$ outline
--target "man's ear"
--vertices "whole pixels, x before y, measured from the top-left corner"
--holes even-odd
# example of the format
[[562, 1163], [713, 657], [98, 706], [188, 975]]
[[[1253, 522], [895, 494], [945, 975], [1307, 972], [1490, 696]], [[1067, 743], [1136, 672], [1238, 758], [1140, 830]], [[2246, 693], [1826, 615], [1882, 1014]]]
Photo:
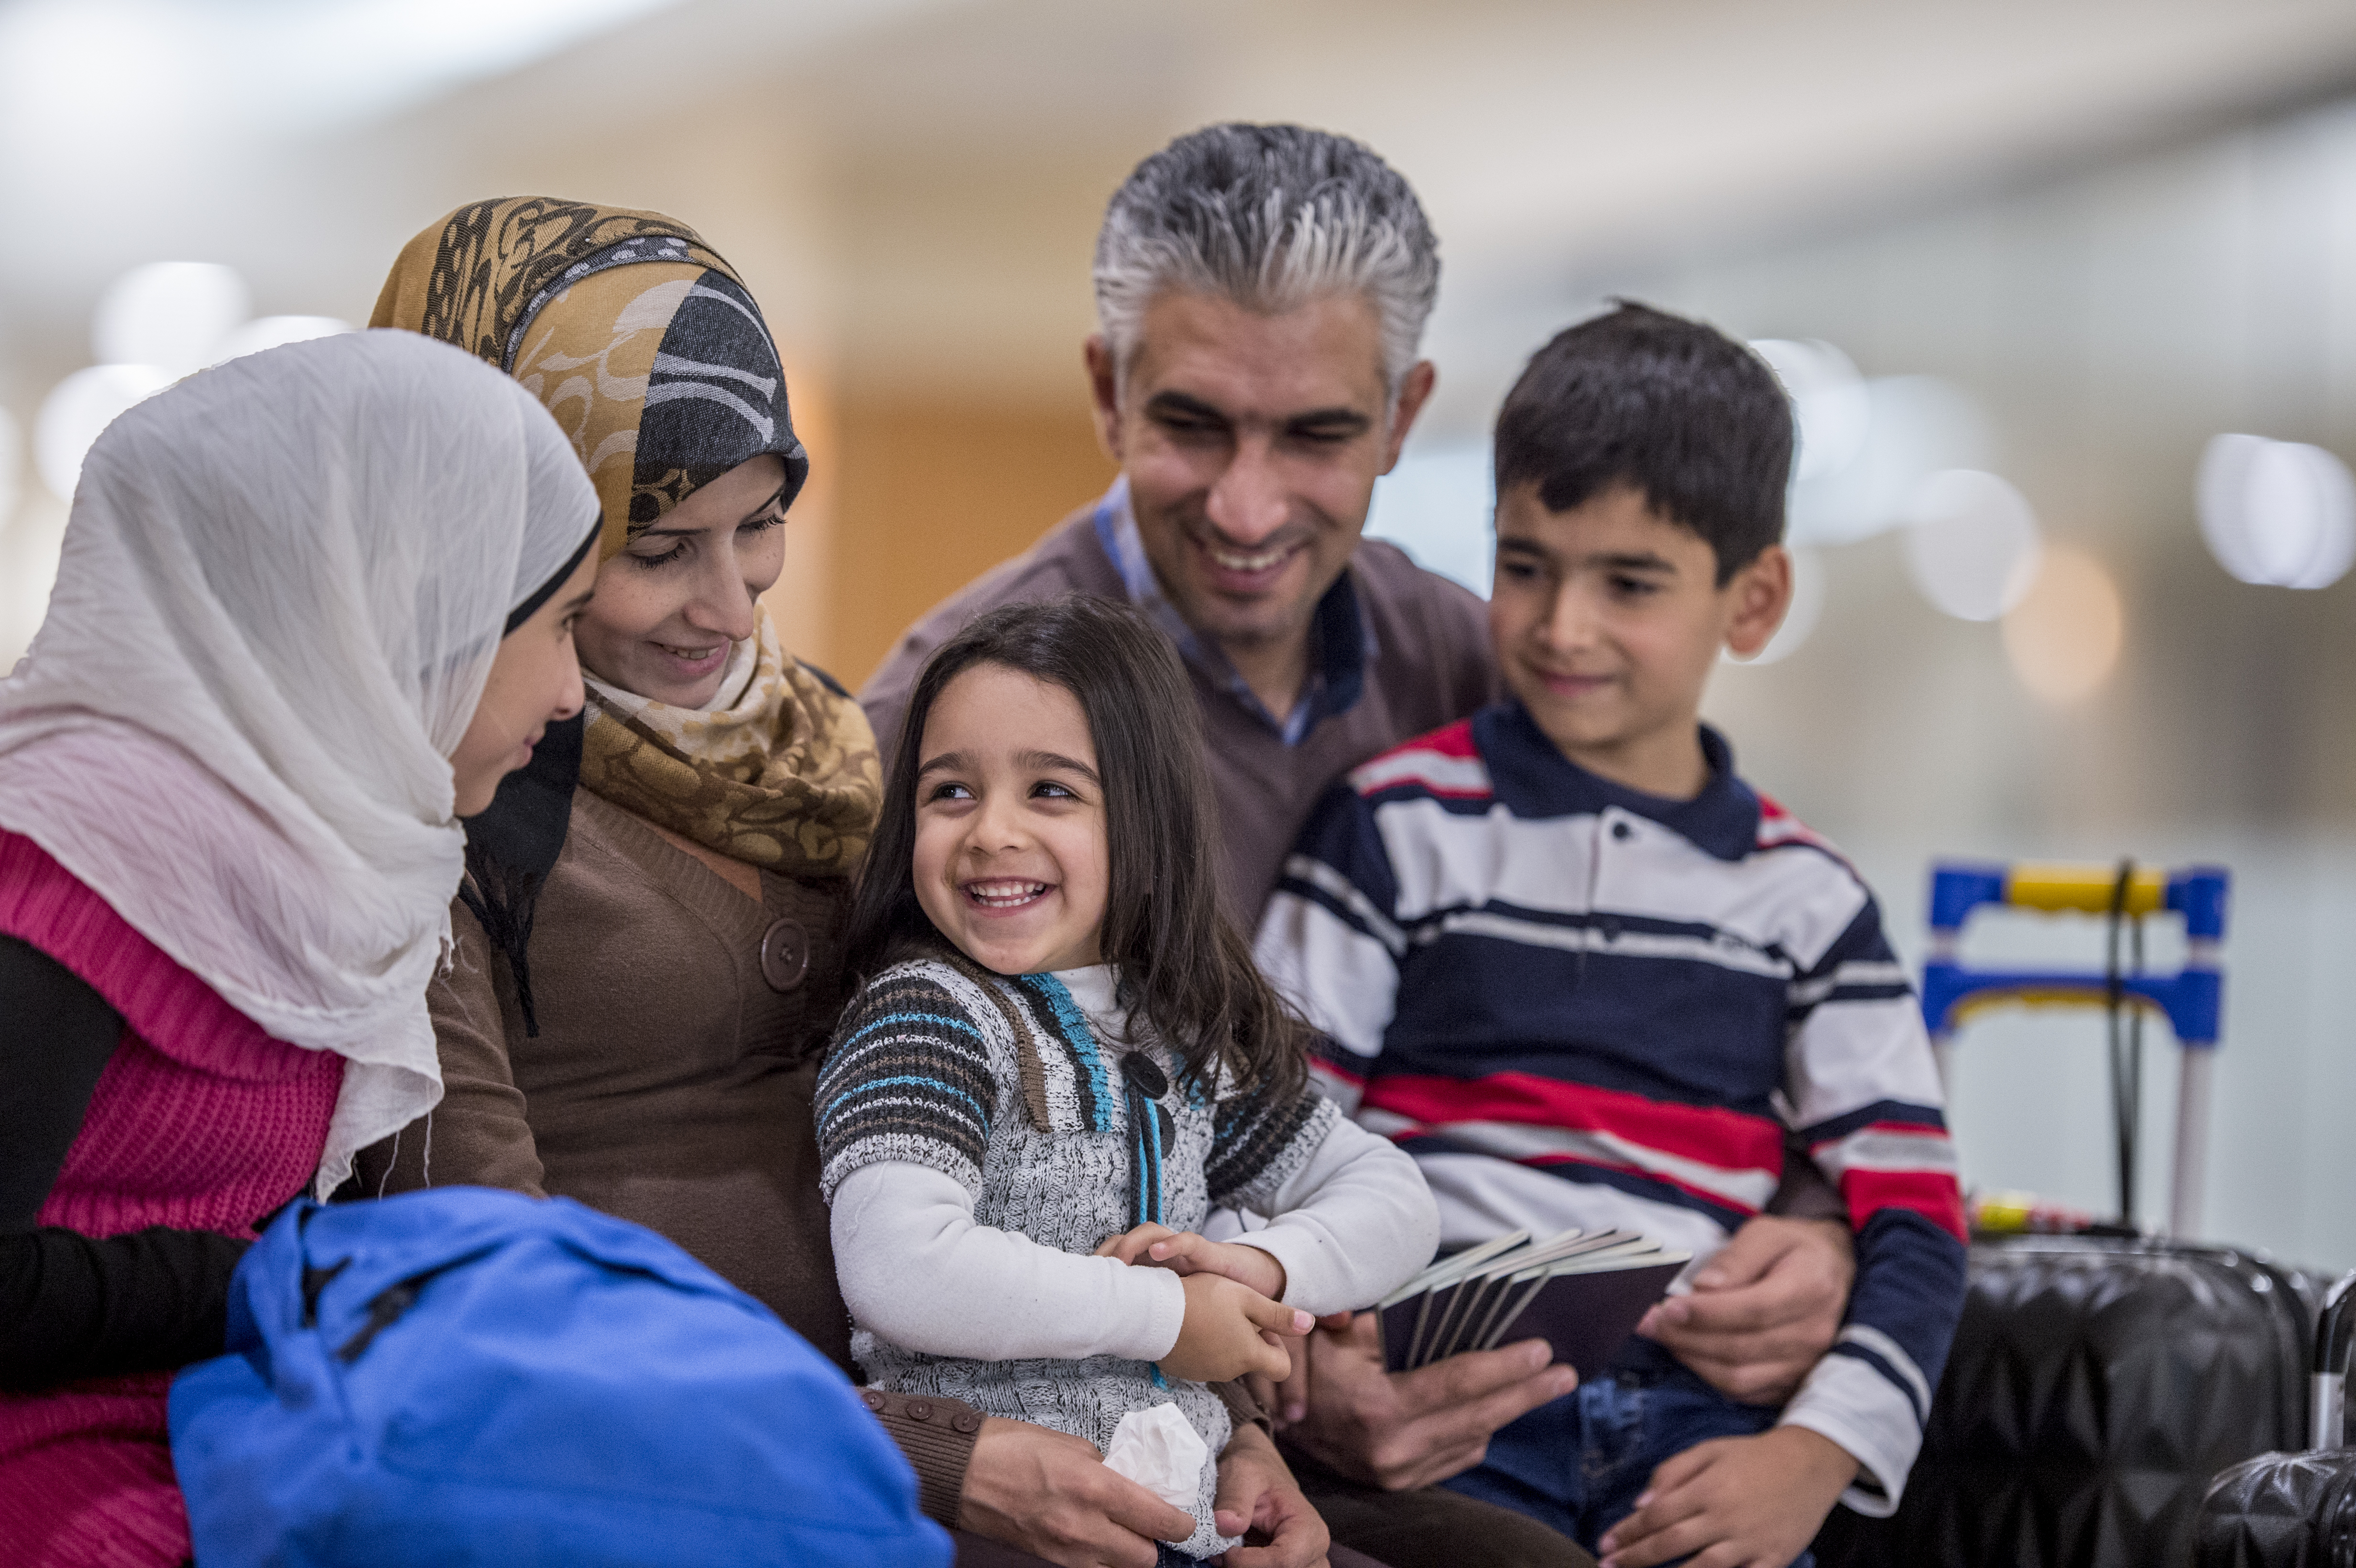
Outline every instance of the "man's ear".
[[1730, 598], [1730, 613], [1725, 635], [1726, 647], [1738, 658], [1748, 659], [1761, 652], [1779, 629], [1791, 605], [1794, 591], [1793, 561], [1790, 553], [1782, 544], [1770, 545], [1750, 563], [1738, 571], [1724, 591]]
[[1436, 368], [1430, 360], [1421, 360], [1409, 368], [1402, 379], [1398, 395], [1391, 416], [1381, 473], [1387, 475], [1392, 471], [1399, 458], [1404, 443], [1422, 408], [1428, 400], [1436, 384]]
[[1094, 417], [1100, 446], [1117, 464], [1125, 461], [1119, 402], [1118, 366], [1114, 356], [1101, 333], [1088, 336], [1084, 346], [1084, 360], [1089, 382]]

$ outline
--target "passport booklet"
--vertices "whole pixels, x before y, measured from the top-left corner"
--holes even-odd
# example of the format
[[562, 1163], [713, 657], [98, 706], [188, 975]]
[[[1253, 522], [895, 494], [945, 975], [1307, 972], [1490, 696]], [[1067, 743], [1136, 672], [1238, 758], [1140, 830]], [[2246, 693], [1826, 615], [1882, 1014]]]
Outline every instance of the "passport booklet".
[[1573, 1232], [1539, 1241], [1520, 1230], [1440, 1259], [1385, 1298], [1376, 1307], [1389, 1371], [1412, 1370], [1464, 1351], [1488, 1349], [1536, 1337], [1547, 1339], [1558, 1361], [1571, 1364], [1584, 1380], [1602, 1374], [1646, 1311], [1660, 1299], [1691, 1257], [1631, 1231]]

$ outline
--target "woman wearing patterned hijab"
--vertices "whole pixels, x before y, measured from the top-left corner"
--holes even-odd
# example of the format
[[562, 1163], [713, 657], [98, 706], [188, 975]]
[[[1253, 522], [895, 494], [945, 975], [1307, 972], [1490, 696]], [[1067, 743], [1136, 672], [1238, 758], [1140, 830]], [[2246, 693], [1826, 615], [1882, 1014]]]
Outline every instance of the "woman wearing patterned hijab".
[[465, 356], [402, 334], [372, 333], [284, 347], [200, 373], [119, 417], [83, 466], [48, 613], [28, 653], [0, 690], [0, 1563], [33, 1568], [183, 1563], [188, 1532], [165, 1438], [169, 1371], [221, 1352], [231, 1273], [264, 1215], [343, 1181], [357, 1150], [430, 1108], [441, 1090], [425, 984], [447, 951], [464, 843], [457, 816], [481, 810], [549, 725], [578, 713], [582, 689], [569, 635], [589, 590], [596, 501], [558, 431], [535, 401]]
[[[556, 416], [603, 506], [596, 596], [578, 632], [589, 699], [578, 735], [555, 734], [469, 829], [455, 965], [429, 989], [447, 1093], [435, 1113], [362, 1157], [365, 1192], [465, 1182], [571, 1197], [670, 1235], [847, 1367], [849, 1322], [836, 1285], [815, 1156], [811, 1093], [816, 1063], [843, 998], [840, 932], [880, 796], [874, 741], [857, 703], [785, 650], [758, 598], [782, 572], [785, 512], [808, 475], [773, 340], [735, 272], [689, 228], [659, 215], [528, 197], [468, 205], [416, 237], [394, 266], [373, 320], [455, 343], [510, 374]], [[937, 1518], [953, 1516], [962, 1458], [977, 1426], [904, 1420], [884, 1413], [916, 1461]]]
[[380, 297], [371, 325], [407, 328], [461, 347], [511, 374], [555, 415], [597, 488], [603, 517], [598, 549], [604, 609], [582, 628], [591, 700], [577, 750], [567, 733], [470, 828], [468, 902], [509, 962], [528, 1038], [539, 1024], [527, 948], [536, 894], [568, 831], [573, 784], [676, 837], [722, 876], [755, 888], [751, 869], [835, 885], [852, 870], [872, 826], [879, 792], [873, 737], [857, 706], [782, 650], [757, 598], [782, 570], [783, 517], [808, 476], [809, 461], [792, 429], [780, 357], [757, 308], [728, 264], [683, 225], [657, 214], [526, 197], [469, 205], [405, 246]]

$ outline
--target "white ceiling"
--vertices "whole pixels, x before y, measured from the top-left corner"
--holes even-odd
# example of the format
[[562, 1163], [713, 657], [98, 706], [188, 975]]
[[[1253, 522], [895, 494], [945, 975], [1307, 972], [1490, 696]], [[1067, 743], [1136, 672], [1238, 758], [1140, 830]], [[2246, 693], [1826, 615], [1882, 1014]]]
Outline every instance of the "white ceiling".
[[[440, 207], [504, 178], [588, 177], [643, 154], [632, 179], [664, 192], [696, 162], [712, 165], [697, 201], [829, 205], [776, 218], [814, 232], [853, 215], [835, 254], [929, 256], [972, 232], [971, 288], [952, 307], [961, 320], [998, 297], [1002, 336], [1073, 319], [1087, 226], [1119, 173], [1172, 133], [1220, 117], [1297, 119], [1360, 135], [1415, 180], [1442, 235], [1448, 272], [1442, 322], [1558, 293], [1599, 265], [1715, 250], [2160, 140], [2356, 85], [2356, 7], [2333, 0], [1461, 0], [1444, 8], [1397, 0], [1222, 0], [1106, 5], [1099, 0], [0, 0], [0, 198], [18, 234], [0, 254], [0, 398], [76, 352], [77, 325], [110, 276], [169, 254], [229, 259], [254, 280], [262, 309], [348, 314], [392, 246]], [[1023, 280], [1025, 224], [1049, 236], [1041, 283]], [[936, 325], [894, 304], [867, 313], [937, 336]], [[963, 203], [948, 240], [926, 225]], [[1012, 233], [980, 234], [991, 210]]]

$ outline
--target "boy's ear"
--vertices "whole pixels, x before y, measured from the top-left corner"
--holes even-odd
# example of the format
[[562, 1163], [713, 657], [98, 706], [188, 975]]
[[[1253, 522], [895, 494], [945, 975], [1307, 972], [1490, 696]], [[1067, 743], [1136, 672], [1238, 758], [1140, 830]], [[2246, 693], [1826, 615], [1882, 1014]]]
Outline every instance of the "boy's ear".
[[1794, 590], [1793, 563], [1788, 550], [1781, 544], [1769, 545], [1753, 560], [1737, 571], [1723, 592], [1729, 597], [1730, 613], [1725, 635], [1726, 646], [1738, 659], [1749, 659], [1762, 650], [1780, 627], [1791, 605]]

